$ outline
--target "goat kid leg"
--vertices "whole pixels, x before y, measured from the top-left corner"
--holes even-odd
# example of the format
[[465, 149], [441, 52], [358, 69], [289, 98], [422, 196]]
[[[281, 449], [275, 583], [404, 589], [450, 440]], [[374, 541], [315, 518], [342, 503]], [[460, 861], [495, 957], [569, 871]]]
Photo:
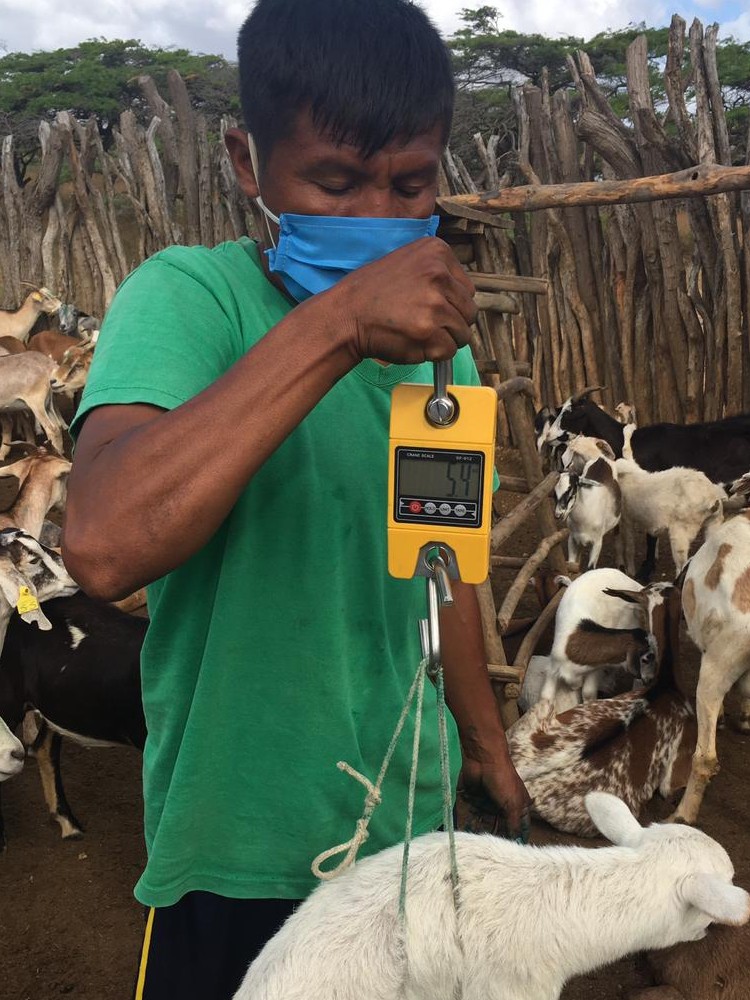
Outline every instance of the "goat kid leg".
[[59, 734], [52, 732], [43, 721], [35, 747], [36, 756], [45, 799], [51, 816], [60, 826], [63, 839], [80, 839], [83, 834], [82, 827], [71, 811], [65, 795], [60, 769], [60, 757], [62, 740]]
[[592, 543], [588, 559], [588, 569], [595, 569], [597, 566], [603, 543], [603, 537], [600, 537]]
[[736, 722], [737, 728], [742, 732], [750, 732], [750, 670], [739, 679], [738, 686], [741, 697], [740, 712], [739, 716]]
[[584, 703], [597, 700], [599, 685], [599, 671], [594, 670], [586, 674], [583, 681], [581, 695]]
[[1, 439], [0, 448], [0, 462], [5, 459], [10, 451], [10, 443], [12, 439], [12, 419], [8, 414], [0, 416], [0, 435]]
[[579, 565], [580, 551], [579, 547], [571, 534], [569, 534], [567, 542], [568, 556], [568, 562], [574, 564]]
[[703, 653], [696, 695], [696, 709], [698, 728], [697, 742], [687, 787], [677, 809], [668, 822], [683, 822], [693, 825], [697, 818], [707, 786], [719, 768], [716, 750], [716, 729], [718, 717], [725, 696], [732, 682], [722, 662]]
[[688, 531], [672, 525], [669, 532], [670, 549], [675, 567], [675, 572], [674, 579], [677, 578], [687, 562], [690, 548], [695, 536]]
[[[655, 570], [658, 553], [658, 537], [647, 534], [646, 539], [647, 550], [645, 559], [641, 566], [635, 574], [635, 579], [644, 584], [649, 582]], [[635, 561], [633, 554], [632, 567], [628, 561], [628, 575], [633, 576]], [[632, 537], [632, 528], [631, 530], [631, 539]]]

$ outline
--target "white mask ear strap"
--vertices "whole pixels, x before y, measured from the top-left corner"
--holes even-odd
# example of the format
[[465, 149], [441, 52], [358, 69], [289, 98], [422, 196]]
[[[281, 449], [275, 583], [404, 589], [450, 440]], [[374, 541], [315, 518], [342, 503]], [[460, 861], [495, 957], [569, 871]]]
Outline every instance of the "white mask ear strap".
[[[280, 219], [268, 209], [263, 200], [260, 190], [259, 170], [257, 148], [253, 137], [248, 133], [247, 139], [249, 152], [259, 194], [255, 201], [268, 220], [273, 221], [276, 225], [280, 225]], [[269, 237], [274, 247], [277, 247], [269, 228]]]

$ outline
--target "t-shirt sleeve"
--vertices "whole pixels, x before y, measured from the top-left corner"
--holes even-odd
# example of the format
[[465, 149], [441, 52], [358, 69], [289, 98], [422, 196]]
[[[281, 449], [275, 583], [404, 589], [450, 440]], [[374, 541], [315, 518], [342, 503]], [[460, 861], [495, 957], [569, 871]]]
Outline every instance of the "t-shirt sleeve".
[[[102, 325], [85, 391], [71, 427], [71, 434], [76, 437], [86, 416], [96, 407], [109, 404], [146, 403], [171, 410], [200, 392], [228, 370], [241, 354], [240, 337], [219, 296], [215, 281], [212, 289], [209, 266], [203, 278], [198, 261], [202, 248], [173, 248], [151, 258], [134, 271], [119, 287]], [[184, 257], [184, 250], [194, 251], [191, 259]], [[180, 266], [189, 259], [191, 266]]]

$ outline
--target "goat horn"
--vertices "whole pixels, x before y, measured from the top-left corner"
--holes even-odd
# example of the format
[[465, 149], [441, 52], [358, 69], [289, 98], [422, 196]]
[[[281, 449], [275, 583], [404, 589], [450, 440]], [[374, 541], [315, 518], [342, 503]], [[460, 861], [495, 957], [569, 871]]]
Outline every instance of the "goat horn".
[[571, 402], [575, 403], [583, 400], [593, 393], [607, 388], [603, 384], [598, 386], [586, 386], [581, 392], [574, 394], [571, 398]]

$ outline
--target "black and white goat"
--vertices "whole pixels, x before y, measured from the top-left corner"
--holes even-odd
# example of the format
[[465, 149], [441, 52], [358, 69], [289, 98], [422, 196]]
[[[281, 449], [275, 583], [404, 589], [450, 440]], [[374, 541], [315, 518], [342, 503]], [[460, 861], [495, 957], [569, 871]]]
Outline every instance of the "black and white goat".
[[[86, 746], [130, 745], [142, 750], [147, 732], [141, 702], [140, 653], [148, 623], [145, 619], [134, 617], [80, 593], [45, 601], [44, 612], [52, 628], [46, 631], [30, 628], [15, 615], [10, 622], [0, 660], [0, 716], [15, 730], [28, 710], [35, 710], [40, 718], [40, 731], [34, 746], [46, 801], [53, 818], [59, 823], [64, 838], [79, 837], [82, 829], [66, 801], [60, 771], [61, 735]], [[0, 842], [3, 825], [0, 814]]]
[[[634, 430], [631, 441], [634, 461], [645, 471], [656, 472], [679, 466], [700, 470], [714, 483], [727, 484], [742, 477], [750, 468], [750, 413], [717, 421], [684, 425], [661, 423], [639, 427]], [[607, 441], [616, 458], [623, 457], [624, 434], [625, 426], [586, 397], [596, 389], [588, 388], [570, 397], [558, 408], [545, 407], [537, 413], [535, 420], [538, 447], [541, 452], [545, 447], [560, 451], [564, 443], [579, 434]], [[646, 560], [638, 573], [638, 577], [647, 578], [654, 572], [656, 555], [656, 539], [649, 536]]]
[[[633, 455], [638, 464], [647, 471], [658, 471], [676, 466], [700, 469], [712, 482], [725, 483], [738, 478], [750, 469], [750, 413], [711, 422], [683, 425], [661, 423], [637, 427], [632, 436]], [[535, 419], [538, 446], [580, 434], [605, 440], [611, 447], [616, 457], [623, 457], [624, 425], [586, 397], [595, 389], [587, 389], [565, 401], [562, 407], [555, 409], [546, 408], [538, 412]]]

